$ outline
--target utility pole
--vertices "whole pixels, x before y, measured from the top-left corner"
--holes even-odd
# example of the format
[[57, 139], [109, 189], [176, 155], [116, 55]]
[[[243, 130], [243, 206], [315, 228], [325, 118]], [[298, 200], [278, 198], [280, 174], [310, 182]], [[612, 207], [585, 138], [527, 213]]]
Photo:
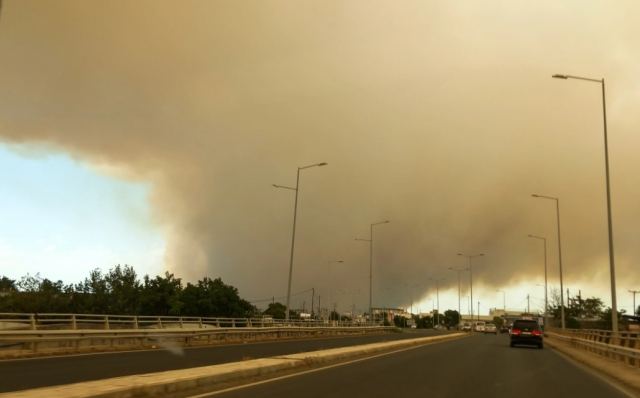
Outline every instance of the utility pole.
[[389, 219], [383, 221], [370, 224], [370, 235], [369, 239], [365, 239], [357, 238], [354, 240], [369, 242], [370, 249], [369, 254], [369, 316], [373, 321], [372, 300], [372, 296], [373, 266], [373, 227], [378, 225], [390, 223]]
[[470, 269], [466, 268], [454, 268], [450, 267], [447, 269], [457, 272], [458, 278], [458, 304], [459, 324], [462, 319], [461, 306], [461, 287], [460, 272], [463, 271], [467, 271]]
[[480, 319], [480, 301], [478, 301], [478, 305], [477, 318], [479, 322]]
[[548, 325], [548, 290], [547, 267], [547, 242], [546, 237], [543, 237], [529, 234], [528, 237], [542, 240], [544, 245], [544, 276], [545, 282], [544, 286], [545, 290], [545, 299], [544, 320], [544, 325]]
[[462, 253], [458, 253], [459, 256], [467, 257], [468, 261], [468, 266], [470, 279], [470, 291], [471, 313], [471, 318], [473, 321], [473, 280], [472, 276], [473, 274], [472, 269], [473, 271], [472, 264], [472, 258], [484, 256], [484, 253], [475, 254], [473, 255], [469, 255]]
[[631, 292], [633, 296], [633, 315], [637, 315], [638, 313], [636, 305], [636, 294], [639, 293], [640, 293], [640, 290], [629, 290], [630, 294]]
[[531, 295], [527, 294], [527, 314], [530, 314], [530, 296]]
[[314, 316], [314, 310], [315, 292], [315, 288], [312, 288], [312, 292], [311, 309], [311, 317], [313, 320]]
[[435, 327], [435, 303], [432, 299], [432, 323], [434, 329]]
[[437, 324], [439, 325], [439, 282], [444, 280], [445, 278], [436, 279], [432, 278], [429, 278], [430, 281], [434, 281], [436, 286], [436, 290], [437, 310]]
[[288, 322], [290, 318], [290, 304], [294, 257], [296, 230], [297, 213], [298, 203], [298, 196], [300, 188], [300, 171], [308, 168], [326, 166], [327, 162], [323, 162], [297, 168], [296, 185], [292, 187], [274, 184], [271, 185], [276, 188], [285, 189], [295, 191], [295, 196], [293, 218], [293, 222], [291, 244], [289, 268], [286, 303], [285, 319]]
[[561, 233], [560, 222], [559, 201], [558, 197], [545, 196], [545, 195], [532, 194], [532, 197], [553, 200], [556, 202], [556, 213], [557, 227], [558, 249], [559, 268], [560, 284], [560, 297], [561, 327], [564, 332], [566, 326], [565, 321], [564, 295], [563, 280], [563, 267], [562, 256]]
[[570, 79], [575, 79], [597, 83], [601, 83], [602, 102], [603, 124], [604, 151], [607, 209], [608, 232], [609, 254], [611, 292], [611, 303], [612, 331], [615, 337], [618, 332], [618, 315], [617, 306], [616, 283], [615, 271], [614, 250], [613, 228], [612, 221], [612, 210], [610, 182], [609, 151], [607, 124], [605, 78], [598, 79], [562, 74], [555, 74], [551, 77], [565, 80]]

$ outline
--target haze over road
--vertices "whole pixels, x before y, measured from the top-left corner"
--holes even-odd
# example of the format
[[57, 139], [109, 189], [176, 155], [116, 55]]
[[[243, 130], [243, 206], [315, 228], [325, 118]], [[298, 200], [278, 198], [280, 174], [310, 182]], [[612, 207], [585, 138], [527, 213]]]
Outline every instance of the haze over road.
[[400, 394], [406, 396], [445, 398], [515, 396], [519, 398], [557, 397], [604, 398], [614, 398], [627, 396], [597, 377], [574, 364], [551, 349], [523, 348], [510, 348], [507, 335], [477, 335], [471, 337], [424, 346], [393, 354], [241, 389], [217, 395], [224, 398], [245, 397], [287, 397], [302, 396], [306, 398], [327, 397], [391, 397]]

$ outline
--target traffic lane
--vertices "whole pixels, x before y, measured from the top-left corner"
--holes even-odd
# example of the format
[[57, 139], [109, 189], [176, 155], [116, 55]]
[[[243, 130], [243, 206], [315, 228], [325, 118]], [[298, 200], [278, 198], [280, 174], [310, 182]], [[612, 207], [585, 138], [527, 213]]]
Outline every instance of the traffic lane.
[[488, 397], [511, 395], [520, 398], [556, 397], [561, 398], [578, 396], [582, 398], [627, 397], [613, 387], [567, 360], [552, 350], [523, 347], [510, 348], [508, 336], [478, 335], [467, 338], [433, 344], [357, 362], [219, 394], [215, 398], [302, 396], [306, 398], [323, 397], [352, 397], [356, 396], [383, 397], [402, 395], [458, 398], [463, 396]]
[[364, 344], [420, 337], [437, 334], [433, 331], [419, 330], [408, 330], [403, 333], [392, 333], [376, 335], [350, 336], [312, 339], [306, 340], [285, 340], [190, 348], [170, 347], [166, 349], [70, 356], [37, 358], [22, 360], [8, 360], [0, 361], [0, 392], [6, 392], [109, 378], [114, 377], [212, 365], [251, 359], [268, 357]]

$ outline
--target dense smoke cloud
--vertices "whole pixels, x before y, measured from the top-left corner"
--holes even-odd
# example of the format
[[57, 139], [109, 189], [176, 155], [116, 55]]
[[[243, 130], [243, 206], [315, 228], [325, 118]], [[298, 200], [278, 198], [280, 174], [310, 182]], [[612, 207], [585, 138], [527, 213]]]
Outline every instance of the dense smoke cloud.
[[[608, 268], [600, 93], [598, 84], [550, 79], [554, 72], [607, 78], [616, 250], [620, 287], [640, 283], [637, 265], [640, 185], [637, 128], [640, 54], [637, 50], [639, 5], [632, 1], [616, 3], [554, 2], [405, 2], [155, 1], [5, 1], [0, 28], [0, 137], [7, 143], [40, 146], [68, 153], [118, 177], [151, 182], [154, 218], [167, 235], [166, 268], [190, 279], [220, 276], [248, 298], [279, 296], [286, 291], [293, 198], [291, 191], [273, 189], [270, 184], [294, 185], [296, 167], [323, 161], [329, 166], [302, 171], [293, 291], [327, 288], [330, 282], [361, 306], [366, 305], [368, 286], [368, 247], [354, 237], [368, 237], [369, 223], [389, 218], [393, 223], [376, 228], [375, 272], [376, 302], [407, 304], [407, 290], [419, 296], [431, 287], [427, 278], [446, 277], [451, 287], [455, 278], [446, 268], [466, 264], [457, 251], [488, 253], [475, 269], [478, 283], [493, 288], [540, 278], [540, 243], [526, 238], [529, 233], [548, 236], [551, 277], [556, 278], [555, 212], [552, 203], [529, 197], [534, 192], [561, 197], [566, 279], [574, 285], [608, 286]], [[346, 261], [327, 270], [327, 261], [338, 258]]]

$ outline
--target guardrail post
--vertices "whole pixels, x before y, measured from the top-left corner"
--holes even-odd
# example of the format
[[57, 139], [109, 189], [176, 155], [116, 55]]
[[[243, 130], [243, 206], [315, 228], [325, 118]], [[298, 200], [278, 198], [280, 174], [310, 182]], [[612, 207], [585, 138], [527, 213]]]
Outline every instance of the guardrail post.
[[203, 326], [202, 317], [200, 317], [198, 318], [199, 324], [199, 328], [203, 328]]
[[249, 318], [247, 318], [247, 327], [252, 327], [251, 319]]
[[111, 329], [110, 328], [109, 320], [109, 316], [107, 315], [105, 315], [104, 318], [104, 328], [107, 330]]
[[180, 328], [183, 328], [183, 318], [181, 317], [179, 317], [179, 320]]
[[138, 329], [139, 328], [138, 317], [139, 316], [134, 316], [134, 329]]
[[234, 328], [236, 327], [235, 320], [235, 318], [232, 318], [231, 321], [231, 327]]
[[159, 328], [162, 329], [164, 328], [161, 317], [157, 317]]
[[32, 330], [36, 330], [37, 329], [36, 325], [35, 316], [34, 314], [30, 314], [29, 316], [31, 328]]
[[72, 316], [72, 328], [73, 330], [77, 330], [77, 325], [76, 316], [74, 313]]

